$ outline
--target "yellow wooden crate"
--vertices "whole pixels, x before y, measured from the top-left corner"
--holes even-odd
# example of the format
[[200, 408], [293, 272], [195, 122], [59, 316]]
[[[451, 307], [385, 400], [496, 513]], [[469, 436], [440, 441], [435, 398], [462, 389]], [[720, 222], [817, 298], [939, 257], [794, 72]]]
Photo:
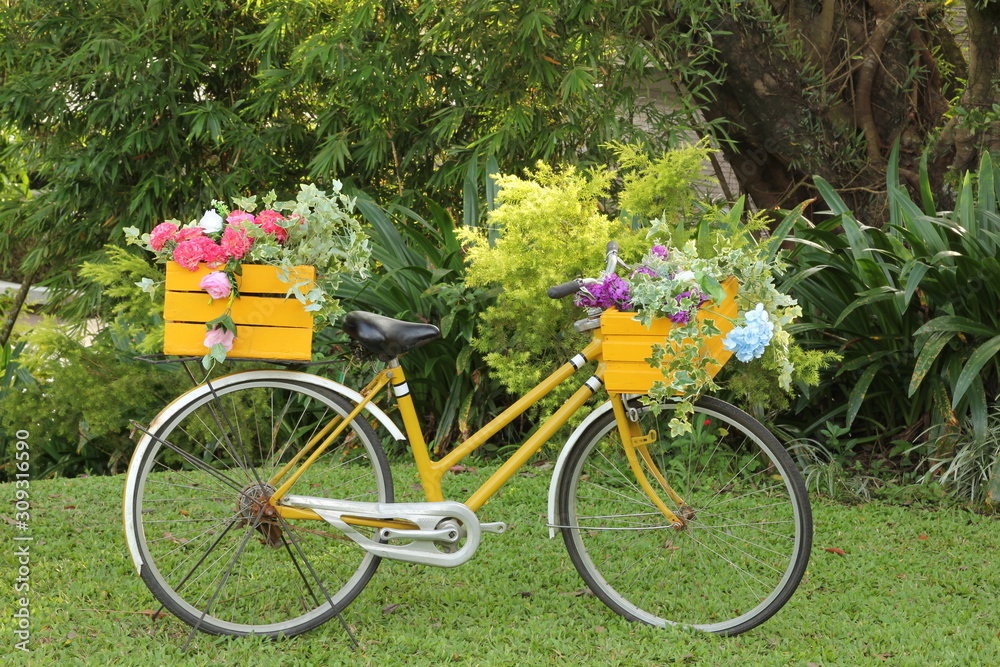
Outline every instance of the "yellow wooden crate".
[[[290, 360], [311, 360], [313, 317], [297, 298], [286, 297], [290, 284], [278, 279], [278, 270], [271, 265], [242, 265], [242, 275], [236, 277], [240, 296], [232, 303], [231, 316], [237, 327], [237, 336], [232, 349], [227, 356], [237, 358], [260, 358]], [[166, 281], [164, 354], [200, 357], [209, 351], [204, 345], [206, 323], [225, 313], [229, 299], [211, 300], [207, 293], [199, 287], [199, 281], [213, 271], [203, 264], [195, 271], [190, 271], [170, 261], [166, 268]], [[315, 269], [311, 266], [295, 266], [294, 283], [306, 281], [311, 284], [315, 279]], [[304, 294], [309, 290], [309, 284], [298, 289]]]
[[[650, 328], [633, 319], [636, 313], [624, 313], [611, 308], [601, 315], [601, 329], [603, 336], [603, 358], [606, 363], [605, 386], [609, 392], [640, 394], [648, 393], [654, 382], [665, 379], [661, 371], [650, 366], [646, 359], [652, 356], [652, 348], [654, 344], [666, 345], [666, 337], [674, 324], [665, 318], [656, 319]], [[728, 296], [719, 305], [708, 301], [697, 314], [698, 320], [712, 319], [722, 334], [702, 341], [702, 351], [721, 363], [708, 366], [707, 370], [713, 377], [731, 356], [733, 352], [723, 349], [723, 339], [732, 329], [739, 310], [735, 301], [739, 285], [735, 278], [730, 278], [722, 283]], [[694, 345], [693, 340], [685, 339], [682, 345]]]

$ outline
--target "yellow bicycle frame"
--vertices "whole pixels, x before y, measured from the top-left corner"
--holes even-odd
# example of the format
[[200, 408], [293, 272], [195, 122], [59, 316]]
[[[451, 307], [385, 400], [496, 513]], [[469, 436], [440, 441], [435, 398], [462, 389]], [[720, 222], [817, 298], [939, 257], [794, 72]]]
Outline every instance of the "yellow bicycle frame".
[[[341, 433], [387, 385], [391, 385], [396, 398], [406, 434], [427, 502], [443, 501], [442, 480], [447, 471], [477, 449], [577, 371], [585, 362], [600, 361], [592, 379], [585, 383], [512, 454], [510, 458], [463, 503], [473, 511], [478, 511], [568, 420], [601, 387], [605, 366], [602, 359], [603, 337], [600, 330], [594, 330], [592, 341], [571, 361], [567, 362], [453, 450], [438, 460], [431, 458], [407, 384], [403, 368], [396, 362], [379, 372], [362, 393], [364, 397], [347, 416], [334, 418], [268, 481], [277, 488], [269, 503], [286, 519], [321, 519], [311, 510], [283, 507], [279, 502], [309, 466], [339, 437]], [[670, 510], [643, 473], [643, 464], [663, 490], [679, 508], [685, 503], [670, 487], [646, 450], [646, 444], [655, 439], [657, 433], [640, 434], [636, 423], [628, 419], [622, 394], [610, 393], [615, 416], [629, 462], [639, 483], [656, 506], [676, 528], [686, 523]], [[406, 521], [369, 520], [354, 516], [349, 522], [361, 525], [402, 528], [411, 527]], [[301, 465], [292, 475], [285, 477], [301, 460]]]

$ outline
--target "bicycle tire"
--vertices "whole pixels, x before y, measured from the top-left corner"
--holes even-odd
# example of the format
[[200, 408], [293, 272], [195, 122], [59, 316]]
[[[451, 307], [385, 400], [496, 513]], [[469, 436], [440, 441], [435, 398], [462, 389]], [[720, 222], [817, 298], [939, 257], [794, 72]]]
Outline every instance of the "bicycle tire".
[[[235, 374], [212, 381], [213, 393], [204, 385], [181, 396], [152, 422], [151, 435], [142, 438], [127, 480], [126, 529], [143, 581], [161, 604], [187, 624], [209, 634], [290, 637], [319, 626], [346, 607], [370, 581], [380, 561], [321, 520], [264, 519], [254, 502], [274, 491], [268, 477], [296, 453], [299, 445], [336, 415], [347, 416], [353, 407], [349, 401], [325, 388], [295, 380], [292, 374], [276, 371], [270, 374], [254, 373], [250, 380]], [[370, 424], [357, 417], [292, 487], [292, 493], [364, 501], [393, 502], [393, 482], [385, 454]]]
[[[659, 437], [647, 446], [653, 460], [690, 509], [678, 510], [664, 492], [660, 494], [667, 506], [687, 518], [687, 526], [675, 531], [638, 484], [625, 455], [614, 415], [610, 410], [588, 427], [575, 444], [557, 483], [558, 521], [572, 562], [592, 592], [617, 613], [632, 620], [658, 626], [681, 625], [724, 635], [735, 635], [755, 627], [775, 614], [789, 600], [806, 570], [812, 544], [812, 518], [807, 492], [794, 462], [772, 434], [748, 414], [723, 401], [705, 397], [694, 404], [693, 434], [671, 439], [667, 424], [674, 411], [668, 404], [658, 416], [634, 398], [627, 406], [638, 419], [643, 436], [655, 430]], [[658, 483], [645, 473], [655, 488]]]

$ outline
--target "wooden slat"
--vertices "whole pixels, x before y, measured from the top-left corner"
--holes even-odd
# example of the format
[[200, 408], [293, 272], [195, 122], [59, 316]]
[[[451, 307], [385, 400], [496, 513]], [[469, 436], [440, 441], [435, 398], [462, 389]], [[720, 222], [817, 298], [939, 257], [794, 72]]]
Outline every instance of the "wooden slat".
[[[231, 315], [236, 325], [280, 326], [298, 328], [313, 328], [313, 317], [296, 298], [282, 296], [266, 297], [244, 296], [233, 301]], [[164, 307], [164, 319], [173, 322], [208, 322], [222, 315], [226, 309], [229, 299], [219, 299], [212, 301], [204, 291], [198, 292], [167, 292]]]
[[[226, 356], [236, 358], [255, 358], [293, 360], [311, 360], [312, 334], [311, 328], [258, 327], [248, 325], [238, 326], [238, 337], [234, 342], [233, 349]], [[205, 324], [178, 323], [168, 322], [165, 326], [164, 353], [169, 355], [190, 356], [204, 356], [209, 350], [203, 345], [206, 332]]]
[[[279, 279], [277, 269], [268, 265], [244, 264], [242, 268], [242, 275], [237, 277], [238, 287], [241, 293], [266, 294], [264, 293], [285, 295], [293, 284], [304, 281], [314, 282], [315, 278], [315, 266], [294, 266], [293, 283], [287, 283]], [[168, 291], [204, 292], [199, 286], [200, 280], [216, 269], [210, 269], [202, 263], [196, 271], [190, 271], [173, 262], [168, 262], [166, 266], [166, 287]], [[304, 294], [310, 289], [308, 285], [299, 290]]]

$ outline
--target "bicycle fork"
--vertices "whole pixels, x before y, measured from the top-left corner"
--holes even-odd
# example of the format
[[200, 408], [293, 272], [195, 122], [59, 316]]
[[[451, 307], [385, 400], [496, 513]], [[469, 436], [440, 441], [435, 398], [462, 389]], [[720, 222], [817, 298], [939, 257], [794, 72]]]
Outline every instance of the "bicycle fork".
[[[647, 445], [658, 440], [658, 433], [652, 429], [646, 434], [641, 433], [637, 419], [630, 416], [621, 394], [612, 397], [612, 406], [627, 459], [637, 481], [652, 502], [675, 530], [683, 530], [694, 516], [693, 510], [668, 483], [648, 452]], [[644, 467], [678, 509], [677, 514], [669, 508], [647, 478]]]

